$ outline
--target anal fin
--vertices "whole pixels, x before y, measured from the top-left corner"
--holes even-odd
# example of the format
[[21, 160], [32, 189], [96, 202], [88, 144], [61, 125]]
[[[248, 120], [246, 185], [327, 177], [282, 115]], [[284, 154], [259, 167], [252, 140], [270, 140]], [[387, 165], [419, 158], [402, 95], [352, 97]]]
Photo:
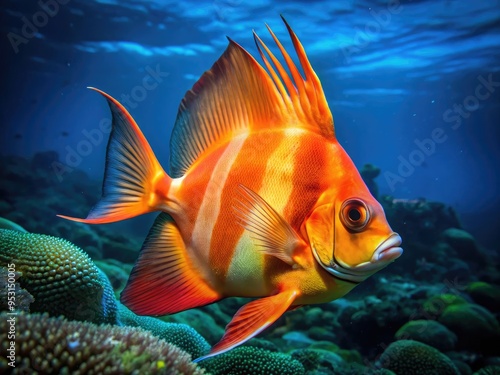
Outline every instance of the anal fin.
[[254, 337], [277, 320], [281, 315], [289, 309], [298, 294], [297, 290], [288, 290], [274, 295], [256, 300], [249, 303], [240, 308], [231, 321], [226, 327], [226, 332], [220, 341], [211, 349], [210, 353], [202, 357], [196, 359], [194, 363], [228, 351]]
[[222, 296], [211, 288], [201, 276], [199, 271], [194, 268], [188, 257], [182, 237], [174, 220], [167, 213], [161, 213], [157, 218], [144, 243], [139, 257], [132, 271], [127, 284], [121, 295], [121, 302], [138, 315], [166, 315], [201, 306], [218, 301]]

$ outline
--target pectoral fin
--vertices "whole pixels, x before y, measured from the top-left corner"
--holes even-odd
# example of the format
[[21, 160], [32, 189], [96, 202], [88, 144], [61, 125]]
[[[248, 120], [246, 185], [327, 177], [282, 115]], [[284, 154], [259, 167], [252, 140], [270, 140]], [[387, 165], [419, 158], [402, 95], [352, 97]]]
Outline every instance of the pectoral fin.
[[239, 199], [235, 201], [234, 210], [240, 224], [251, 233], [252, 239], [256, 241], [259, 249], [265, 253], [276, 257], [288, 264], [293, 265], [297, 263], [293, 258], [296, 250], [305, 246], [305, 244], [288, 222], [277, 212], [259, 195], [243, 185], [239, 185]]
[[258, 334], [277, 320], [292, 304], [298, 294], [296, 290], [289, 290], [278, 294], [253, 301], [240, 308], [231, 321], [226, 327], [226, 332], [222, 338], [211, 350], [209, 354], [194, 360], [197, 362], [225, 352], [245, 342]]

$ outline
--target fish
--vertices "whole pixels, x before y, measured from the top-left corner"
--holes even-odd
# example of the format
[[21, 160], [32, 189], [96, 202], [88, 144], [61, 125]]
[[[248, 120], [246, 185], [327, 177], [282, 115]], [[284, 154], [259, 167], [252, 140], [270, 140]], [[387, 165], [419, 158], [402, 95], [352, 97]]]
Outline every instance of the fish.
[[262, 332], [286, 312], [305, 305], [325, 303], [340, 298], [370, 276], [388, 265], [402, 254], [401, 237], [391, 229], [381, 205], [370, 193], [354, 164], [336, 138], [333, 118], [319, 79], [309, 61], [303, 46], [289, 24], [282, 18], [300, 63], [301, 71], [270, 27], [266, 26], [283, 59], [284, 65], [254, 31], [253, 35], [263, 66], [241, 46], [230, 38], [227, 48], [210, 69], [204, 73], [182, 99], [171, 135], [169, 173], [165, 172], [139, 127], [124, 106], [104, 91], [91, 87], [106, 99], [112, 114], [112, 129], [108, 143], [102, 197], [85, 219], [59, 215], [63, 218], [89, 224], [104, 224], [132, 218], [147, 213], [160, 211], [146, 238], [120, 298], [122, 303], [138, 315], [161, 316], [214, 303], [228, 297], [250, 297], [254, 299], [240, 308], [228, 324], [222, 338], [199, 361], [227, 352]]

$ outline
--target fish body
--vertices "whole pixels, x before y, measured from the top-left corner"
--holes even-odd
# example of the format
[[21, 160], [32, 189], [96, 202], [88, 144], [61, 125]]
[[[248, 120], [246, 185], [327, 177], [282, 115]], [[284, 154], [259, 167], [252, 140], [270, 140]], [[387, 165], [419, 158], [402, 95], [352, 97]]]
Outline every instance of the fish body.
[[320, 84], [297, 37], [285, 22], [303, 70], [303, 76], [275, 35], [269, 30], [285, 60], [289, 74], [259, 36], [254, 36], [267, 71], [239, 45], [230, 40], [228, 48], [211, 69], [204, 74], [182, 100], [171, 140], [171, 155], [169, 175], [164, 171], [136, 123], [123, 106], [109, 95], [97, 89], [107, 100], [113, 115], [113, 129], [110, 136], [102, 198], [85, 219], [66, 218], [92, 224], [119, 221], [152, 211], [161, 211], [145, 241], [120, 300], [133, 311], [142, 315], [165, 315], [208, 304], [232, 296], [257, 298], [240, 309], [229, 324], [223, 337], [203, 359], [225, 352], [258, 334], [287, 311], [303, 305], [327, 302], [343, 296], [362, 281], [401, 255], [400, 238], [390, 227], [380, 204], [372, 197], [350, 158], [337, 141], [334, 132], [333, 120]]

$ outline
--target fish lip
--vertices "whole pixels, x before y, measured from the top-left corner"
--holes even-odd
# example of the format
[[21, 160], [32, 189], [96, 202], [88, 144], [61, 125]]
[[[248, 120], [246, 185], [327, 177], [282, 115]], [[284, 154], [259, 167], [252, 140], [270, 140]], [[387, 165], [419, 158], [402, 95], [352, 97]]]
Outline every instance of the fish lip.
[[[350, 267], [333, 258], [329, 265], [326, 265], [321, 262], [315, 250], [313, 251], [313, 255], [321, 266], [329, 273], [339, 279], [356, 283], [360, 283], [373, 274], [383, 268], [396, 259], [403, 253], [403, 249], [399, 246], [402, 242], [402, 240], [398, 233], [393, 232], [390, 236], [379, 245], [377, 247], [374, 252], [370, 261], [362, 263], [354, 267]], [[314, 244], [312, 244], [313, 248], [314, 250]]]
[[374, 263], [382, 261], [392, 261], [396, 259], [403, 253], [403, 249], [399, 246], [402, 244], [402, 240], [399, 234], [394, 232], [391, 236], [379, 245], [375, 251], [370, 262]]
[[402, 239], [398, 233], [393, 232], [390, 236], [377, 247], [374, 252], [370, 261], [359, 264], [351, 269], [353, 272], [368, 273], [372, 274], [387, 266], [390, 263], [399, 257], [403, 253], [403, 249], [399, 246], [402, 244]]

